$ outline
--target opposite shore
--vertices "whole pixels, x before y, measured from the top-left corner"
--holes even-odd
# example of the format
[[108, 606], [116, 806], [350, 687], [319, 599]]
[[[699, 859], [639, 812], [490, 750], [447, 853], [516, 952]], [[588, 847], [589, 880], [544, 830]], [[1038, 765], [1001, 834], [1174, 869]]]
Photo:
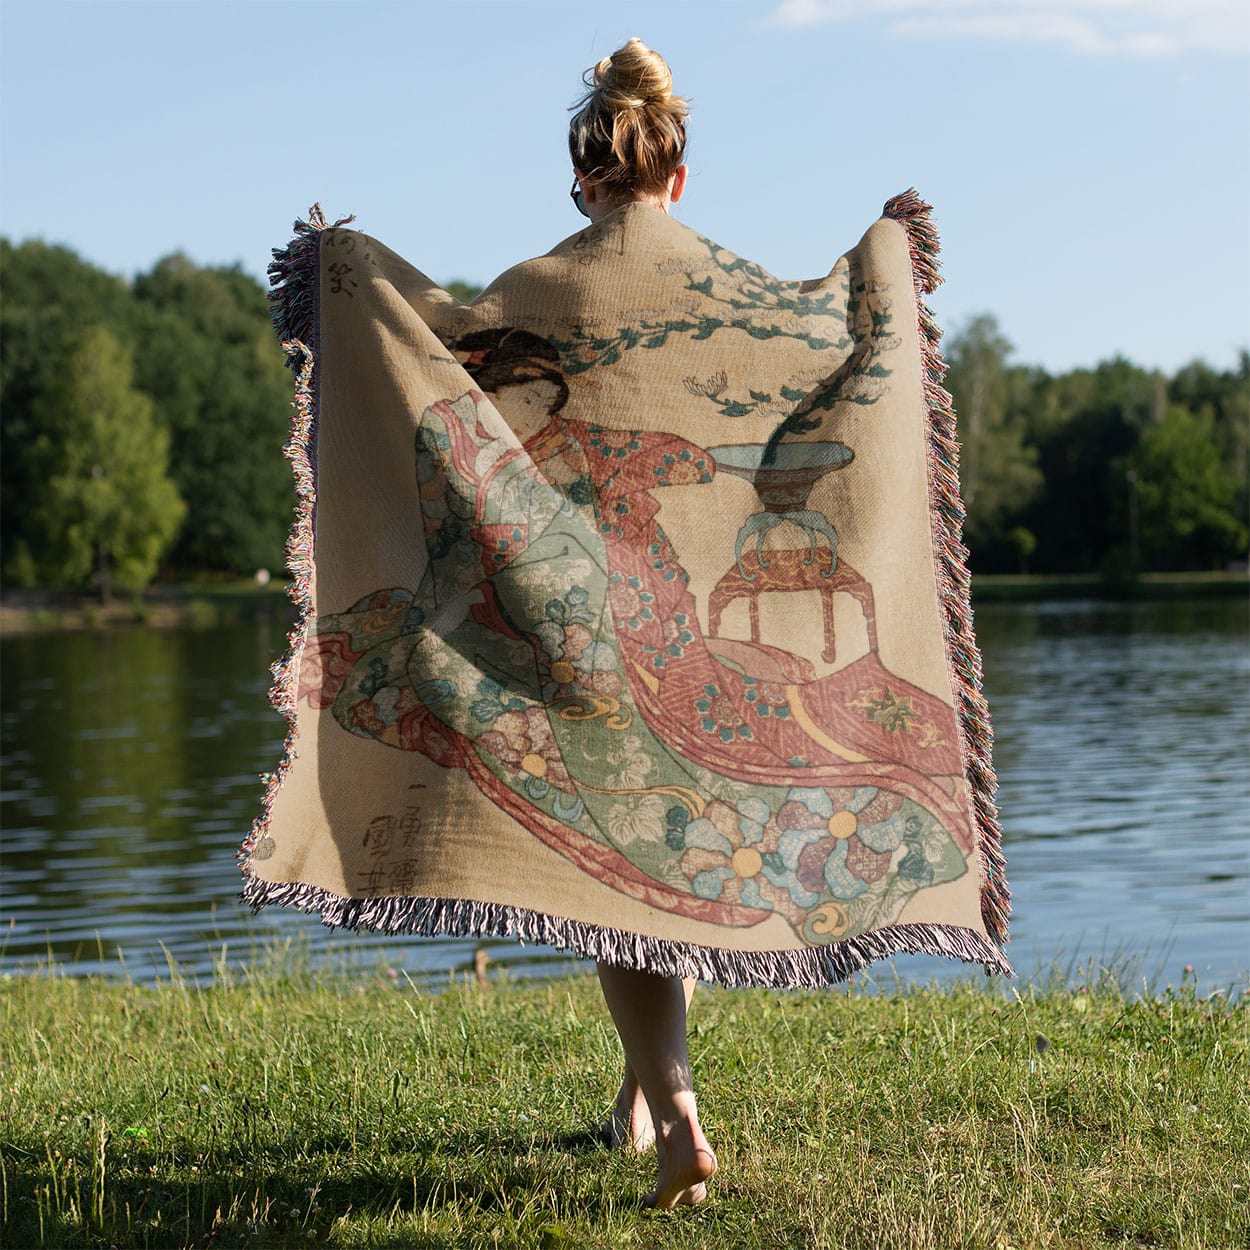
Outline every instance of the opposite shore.
[[[0, 588], [0, 633], [6, 636], [49, 631], [143, 625], [162, 628], [199, 627], [267, 620], [294, 621], [295, 611], [282, 581], [231, 580], [158, 584], [136, 595], [117, 595], [109, 605], [102, 604], [98, 596], [84, 590]], [[1235, 571], [1148, 573], [1133, 577], [1108, 578], [1097, 574], [979, 574], [973, 577], [973, 604], [993, 602], [1092, 599], [1116, 600], [1222, 598], [1245, 597], [1250, 590], [1250, 578], [1244, 570]]]

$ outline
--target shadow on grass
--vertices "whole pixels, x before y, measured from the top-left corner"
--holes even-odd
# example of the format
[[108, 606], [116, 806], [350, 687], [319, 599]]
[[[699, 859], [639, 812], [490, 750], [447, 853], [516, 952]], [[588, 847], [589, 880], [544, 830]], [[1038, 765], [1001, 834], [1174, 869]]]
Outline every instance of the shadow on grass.
[[6, 1245], [61, 1247], [106, 1244], [118, 1246], [274, 1247], [327, 1241], [339, 1220], [368, 1225], [368, 1245], [438, 1247], [464, 1244], [460, 1238], [418, 1230], [423, 1215], [433, 1223], [452, 1212], [460, 1219], [495, 1220], [514, 1235], [540, 1243], [543, 1223], [557, 1214], [534, 1199], [554, 1187], [574, 1201], [581, 1216], [597, 1222], [641, 1204], [641, 1187], [627, 1186], [628, 1198], [611, 1184], [609, 1167], [586, 1167], [586, 1154], [616, 1160], [594, 1131], [522, 1134], [483, 1130], [453, 1130], [407, 1142], [397, 1139], [352, 1147], [340, 1138], [302, 1139], [298, 1144], [215, 1150], [196, 1165], [156, 1152], [136, 1153], [125, 1163], [108, 1159], [105, 1172], [0, 1147], [7, 1184]]

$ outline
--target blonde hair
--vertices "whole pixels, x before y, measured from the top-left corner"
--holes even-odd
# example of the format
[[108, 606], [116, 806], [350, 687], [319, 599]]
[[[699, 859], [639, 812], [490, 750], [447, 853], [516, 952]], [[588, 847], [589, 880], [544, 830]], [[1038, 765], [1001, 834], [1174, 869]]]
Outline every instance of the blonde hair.
[[672, 95], [672, 75], [665, 60], [636, 37], [586, 71], [582, 78], [588, 90], [573, 107], [577, 110], [569, 126], [569, 149], [575, 167], [605, 186], [610, 194], [651, 194], [663, 191], [685, 155], [688, 103], [683, 97]]

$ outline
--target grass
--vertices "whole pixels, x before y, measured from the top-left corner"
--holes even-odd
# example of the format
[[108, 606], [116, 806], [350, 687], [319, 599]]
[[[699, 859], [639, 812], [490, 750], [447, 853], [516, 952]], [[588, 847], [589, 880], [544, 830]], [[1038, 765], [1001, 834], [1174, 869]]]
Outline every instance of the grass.
[[972, 983], [907, 992], [698, 991], [691, 1015], [691, 1045], [705, 1122], [722, 1164], [705, 1207], [657, 1215], [638, 1208], [655, 1164], [604, 1150], [590, 1138], [619, 1078], [616, 1041], [593, 980], [460, 985], [433, 994], [386, 976], [315, 975], [278, 969], [194, 987], [175, 979], [152, 990], [114, 981], [32, 976], [0, 982], [0, 1174], [5, 1246], [296, 1247], [872, 1247], [1245, 1247], [1250, 1227], [1250, 1079], [1246, 999], [1199, 998], [1191, 983], [1135, 1000], [1110, 979], [1094, 986], [1027, 988], [1012, 996]]

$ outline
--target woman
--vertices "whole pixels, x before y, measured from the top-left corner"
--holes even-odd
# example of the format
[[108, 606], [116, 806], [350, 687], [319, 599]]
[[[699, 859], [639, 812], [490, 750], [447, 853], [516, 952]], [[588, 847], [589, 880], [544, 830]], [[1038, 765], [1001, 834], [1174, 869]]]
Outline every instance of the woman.
[[625, 1054], [625, 1076], [603, 1134], [623, 1149], [656, 1148], [660, 1174], [648, 1201], [663, 1208], [702, 1202], [717, 1159], [700, 1126], [684, 1033], [695, 977], [731, 985], [824, 986], [893, 951], [922, 951], [1010, 970], [1000, 951], [1007, 897], [998, 856], [989, 740], [970, 625], [952, 462], [953, 417], [935, 384], [936, 334], [916, 311], [913, 285], [931, 285], [935, 238], [914, 192], [895, 198], [858, 246], [816, 282], [783, 282], [666, 217], [684, 188], [685, 108], [659, 55], [634, 40], [595, 67], [569, 129], [575, 201], [592, 226], [504, 274], [465, 306], [370, 237], [313, 219], [274, 264], [279, 329], [304, 363], [292, 452], [303, 497], [290, 549], [306, 614], [274, 690], [293, 732], [244, 853], [247, 901], [318, 909], [325, 923], [402, 932], [509, 935], [593, 957]]
[[[604, 1132], [611, 1143], [640, 1150], [654, 1142], [659, 1166], [658, 1184], [647, 1201], [660, 1208], [701, 1203], [718, 1162], [700, 1126], [686, 1045], [686, 1014], [695, 982], [598, 963], [599, 978], [625, 1052], [625, 1077]], [[666, 214], [685, 188], [686, 101], [672, 93], [672, 76], [663, 58], [636, 38], [588, 71], [589, 88], [571, 122], [568, 141], [575, 174], [574, 201], [591, 222], [600, 221], [626, 203], [645, 202]]]

